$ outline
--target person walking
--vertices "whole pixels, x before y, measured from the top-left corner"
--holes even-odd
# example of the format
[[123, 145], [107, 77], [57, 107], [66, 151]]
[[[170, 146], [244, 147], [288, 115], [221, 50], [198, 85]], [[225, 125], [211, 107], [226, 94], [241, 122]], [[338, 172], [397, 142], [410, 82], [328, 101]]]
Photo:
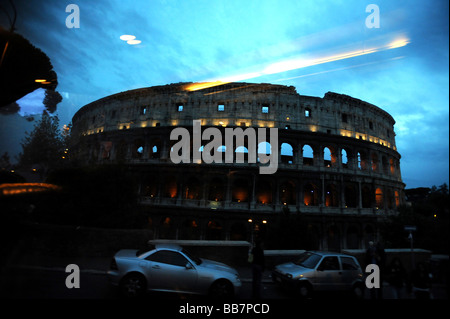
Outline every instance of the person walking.
[[252, 298], [257, 299], [261, 299], [261, 288], [262, 276], [265, 269], [265, 258], [262, 243], [260, 239], [257, 239], [254, 247], [251, 252], [252, 258], [251, 265], [252, 263], [252, 273], [253, 277], [252, 286]]
[[407, 283], [407, 276], [406, 271], [402, 264], [401, 260], [396, 256], [391, 262], [386, 275], [392, 290], [392, 294], [394, 299], [402, 299], [404, 296], [404, 288]]
[[412, 286], [412, 290], [416, 299], [431, 299], [431, 295], [430, 291], [431, 285], [430, 273], [428, 272], [424, 263], [422, 262], [417, 264], [416, 268], [413, 272], [411, 278]]

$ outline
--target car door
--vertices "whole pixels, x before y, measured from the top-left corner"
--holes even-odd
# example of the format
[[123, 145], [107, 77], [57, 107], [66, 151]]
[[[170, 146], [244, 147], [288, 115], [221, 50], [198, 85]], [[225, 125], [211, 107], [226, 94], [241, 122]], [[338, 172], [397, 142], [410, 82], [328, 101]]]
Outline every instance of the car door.
[[352, 285], [352, 283], [358, 279], [359, 279], [363, 276], [360, 276], [362, 273], [359, 265], [355, 259], [351, 257], [343, 256], [340, 257], [341, 260], [342, 268], [342, 274], [343, 288], [350, 289]]
[[145, 258], [149, 264], [147, 265], [148, 273], [148, 288], [154, 290], [189, 292], [195, 291], [197, 280], [197, 271], [187, 258], [177, 251], [167, 250], [159, 250]]
[[315, 284], [317, 290], [337, 290], [341, 289], [342, 283], [342, 273], [340, 268], [340, 264], [337, 256], [325, 256], [317, 267], [315, 274], [316, 280], [315, 278], [316, 286]]

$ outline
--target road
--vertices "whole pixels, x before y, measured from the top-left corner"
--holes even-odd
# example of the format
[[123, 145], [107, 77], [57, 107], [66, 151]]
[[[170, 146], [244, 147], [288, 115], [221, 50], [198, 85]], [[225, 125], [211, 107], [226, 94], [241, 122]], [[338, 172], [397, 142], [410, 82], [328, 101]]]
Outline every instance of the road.
[[[67, 289], [65, 282], [69, 275], [63, 268], [50, 269], [35, 267], [19, 267], [17, 268], [7, 268], [0, 276], [0, 292], [2, 296], [7, 298], [34, 299], [109, 299], [121, 298], [118, 291], [109, 284], [105, 272], [101, 271], [81, 271], [80, 278], [80, 288]], [[262, 300], [266, 299], [275, 300], [296, 300], [296, 297], [272, 283], [265, 282], [262, 286]], [[195, 300], [201, 300], [205, 297], [195, 297], [183, 295], [160, 293], [148, 293], [147, 296], [152, 299]], [[325, 300], [344, 300], [351, 299], [350, 295], [343, 293], [323, 293], [314, 295], [316, 299]], [[236, 300], [244, 300], [251, 301], [251, 282], [244, 280], [243, 285], [239, 293], [236, 297]], [[448, 299], [445, 289], [442, 287], [433, 287], [433, 294], [435, 299]], [[384, 287], [384, 298], [389, 299], [392, 297], [389, 287]], [[366, 289], [366, 298], [370, 297]]]

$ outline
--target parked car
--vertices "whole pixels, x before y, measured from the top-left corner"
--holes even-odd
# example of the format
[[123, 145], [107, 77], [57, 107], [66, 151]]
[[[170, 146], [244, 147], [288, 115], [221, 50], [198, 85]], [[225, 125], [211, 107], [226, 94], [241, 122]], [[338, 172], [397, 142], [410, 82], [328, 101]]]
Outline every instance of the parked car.
[[299, 256], [296, 260], [276, 266], [272, 273], [272, 281], [295, 290], [303, 298], [310, 297], [314, 291], [338, 291], [345, 290], [352, 291], [356, 298], [362, 298], [364, 294], [364, 287], [363, 273], [360, 265], [355, 257], [339, 253], [310, 251], [306, 251]]
[[133, 250], [127, 249], [118, 251], [113, 258], [108, 273], [108, 278], [113, 285], [119, 286], [121, 292], [127, 297], [137, 297], [148, 291], [157, 291], [174, 292], [186, 294], [203, 294], [215, 297], [230, 297], [236, 294], [241, 286], [239, 275], [236, 270], [222, 263], [196, 257], [180, 246], [171, 244], [158, 244], [142, 250]]

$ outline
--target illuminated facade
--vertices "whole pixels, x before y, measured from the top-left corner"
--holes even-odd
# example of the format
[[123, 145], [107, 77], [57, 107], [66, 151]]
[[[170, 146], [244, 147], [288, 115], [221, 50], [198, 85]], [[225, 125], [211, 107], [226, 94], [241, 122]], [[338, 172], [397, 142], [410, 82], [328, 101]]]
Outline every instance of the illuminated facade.
[[[364, 248], [368, 240], [378, 240], [377, 222], [395, 212], [396, 207], [404, 203], [404, 185], [401, 178], [400, 157], [395, 144], [394, 119], [385, 111], [369, 103], [344, 95], [328, 92], [323, 98], [299, 95], [293, 87], [269, 84], [229, 83], [207, 87], [189, 83], [180, 83], [132, 90], [108, 96], [82, 107], [73, 117], [73, 134], [75, 141], [71, 151], [74, 157], [86, 164], [123, 163], [140, 179], [141, 204], [148, 209], [149, 227], [153, 228], [155, 238], [249, 240], [256, 230], [267, 230], [281, 213], [298, 214], [307, 225], [309, 241], [297, 246], [309, 249], [339, 250], [345, 248]], [[173, 164], [170, 158], [171, 147], [178, 141], [170, 141], [170, 132], [177, 127], [184, 127], [192, 132], [193, 120], [200, 120], [202, 128], [215, 127], [224, 130], [231, 127], [278, 128], [278, 171], [273, 175], [260, 175], [258, 168], [261, 163], [205, 163], [201, 161]], [[270, 143], [258, 144], [258, 153], [270, 152]], [[247, 145], [235, 145], [235, 152], [243, 152], [247, 157]]]

